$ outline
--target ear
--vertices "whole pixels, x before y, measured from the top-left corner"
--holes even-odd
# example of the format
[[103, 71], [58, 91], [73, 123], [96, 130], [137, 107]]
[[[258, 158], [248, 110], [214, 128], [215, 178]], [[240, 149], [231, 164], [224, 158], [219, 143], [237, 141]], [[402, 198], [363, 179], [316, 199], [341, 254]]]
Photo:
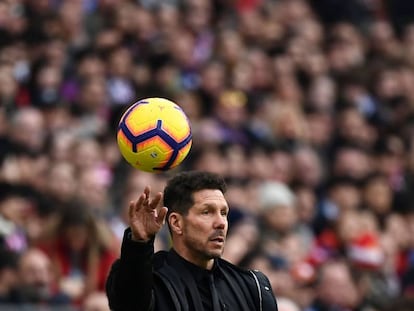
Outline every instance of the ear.
[[168, 220], [170, 225], [171, 231], [176, 234], [178, 235], [182, 235], [183, 222], [183, 218], [182, 215], [178, 214], [179, 213], [172, 212], [169, 216]]

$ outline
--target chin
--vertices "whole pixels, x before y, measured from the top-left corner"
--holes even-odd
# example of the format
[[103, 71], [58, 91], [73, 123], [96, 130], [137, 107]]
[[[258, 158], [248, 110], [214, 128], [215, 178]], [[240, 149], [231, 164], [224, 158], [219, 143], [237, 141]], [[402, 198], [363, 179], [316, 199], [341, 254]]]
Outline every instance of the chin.
[[223, 249], [219, 249], [221, 250], [213, 250], [208, 253], [209, 257], [212, 258], [219, 258], [221, 257], [223, 253]]

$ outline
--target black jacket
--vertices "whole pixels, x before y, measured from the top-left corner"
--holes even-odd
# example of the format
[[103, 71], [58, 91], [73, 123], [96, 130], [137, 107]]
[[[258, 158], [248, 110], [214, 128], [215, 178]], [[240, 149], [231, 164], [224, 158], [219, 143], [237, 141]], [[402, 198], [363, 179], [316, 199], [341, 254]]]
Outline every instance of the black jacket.
[[[195, 311], [202, 311], [203, 309], [196, 282], [189, 269], [173, 260], [174, 251], [161, 251], [154, 254], [153, 242], [143, 243], [132, 241], [130, 237], [130, 230], [126, 229], [122, 245], [120, 258], [113, 265], [107, 280], [106, 289], [111, 310], [118, 311]], [[220, 274], [226, 279], [226, 283], [230, 285], [232, 291], [240, 302], [240, 311], [273, 311], [277, 310], [276, 301], [268, 279], [264, 274], [256, 270], [244, 270], [222, 259], [217, 259], [217, 268]]]

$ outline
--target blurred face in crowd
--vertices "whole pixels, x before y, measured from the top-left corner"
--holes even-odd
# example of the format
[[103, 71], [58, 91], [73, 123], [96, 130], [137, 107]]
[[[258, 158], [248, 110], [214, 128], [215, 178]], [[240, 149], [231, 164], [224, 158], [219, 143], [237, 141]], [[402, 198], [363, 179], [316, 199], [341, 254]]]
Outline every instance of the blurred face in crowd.
[[28, 213], [31, 209], [31, 202], [22, 196], [16, 195], [12, 195], [5, 199], [0, 202], [0, 214], [1, 216], [17, 225], [23, 225], [28, 215]]
[[191, 33], [183, 30], [179, 30], [170, 36], [168, 43], [172, 58], [177, 62], [180, 67], [185, 68], [191, 68], [194, 63], [194, 51], [195, 39]]
[[12, 68], [13, 67], [5, 65], [1, 65], [3, 66], [0, 66], [0, 97], [3, 98], [12, 98], [15, 96], [18, 89], [18, 85], [17, 82], [13, 76]]
[[311, 106], [319, 110], [326, 111], [332, 111], [335, 103], [337, 94], [335, 81], [325, 76], [320, 76], [314, 79], [313, 79], [310, 85], [308, 93], [309, 101]]
[[271, 178], [284, 183], [288, 184], [292, 180], [293, 176], [293, 160], [290, 154], [286, 151], [281, 150], [277, 150], [272, 153], [270, 157], [271, 165], [271, 169], [268, 170], [271, 172]]
[[64, 161], [70, 162], [73, 158], [71, 155], [75, 140], [76, 140], [74, 135], [68, 132], [61, 131], [57, 131], [51, 138], [51, 144], [49, 153], [52, 160], [57, 162], [61, 161], [66, 162]]
[[81, 139], [76, 142], [76, 144], [72, 150], [73, 154], [74, 163], [77, 169], [85, 169], [93, 167], [101, 163], [102, 159], [102, 150], [101, 146], [96, 140], [88, 138], [84, 138], [86, 139]]
[[330, 143], [333, 134], [333, 130], [332, 132], [334, 120], [332, 114], [327, 112], [323, 112], [319, 111], [320, 112], [315, 112], [309, 113], [305, 116], [308, 130], [308, 135], [309, 143], [313, 146], [323, 148]]
[[251, 67], [251, 76], [252, 74], [251, 80], [253, 89], [264, 90], [272, 86], [273, 81], [274, 83], [274, 78], [271, 71], [268, 69], [272, 66], [270, 59], [262, 50], [258, 49], [254, 49], [247, 54], [247, 60]]
[[370, 41], [372, 45], [372, 49], [378, 53], [386, 55], [392, 53], [391, 49], [396, 47], [396, 38], [394, 30], [391, 24], [386, 20], [379, 20], [372, 23], [369, 28], [369, 33]]
[[214, 148], [212, 148], [203, 152], [197, 160], [194, 166], [197, 170], [203, 170], [216, 173], [219, 174], [226, 174], [227, 170], [227, 162], [226, 160], [220, 152], [220, 151]]
[[85, 168], [79, 175], [77, 193], [79, 198], [87, 205], [94, 210], [98, 210], [102, 211], [106, 209], [108, 204], [108, 186], [110, 183], [110, 176], [107, 170], [96, 167], [89, 168]]
[[95, 77], [102, 77], [105, 73], [105, 66], [103, 62], [98, 56], [92, 55], [84, 58], [80, 61], [77, 68], [78, 72], [78, 76], [85, 79]]
[[187, 10], [185, 18], [190, 28], [196, 32], [202, 31], [208, 27], [210, 22], [211, 16], [211, 2], [207, 0], [190, 0], [186, 2], [186, 6]]
[[199, 99], [195, 94], [191, 92], [187, 92], [183, 91], [176, 96], [175, 100], [184, 111], [191, 122], [191, 123], [195, 125], [202, 117], [202, 108], [201, 103]]
[[282, 298], [278, 298], [277, 305], [278, 303], [278, 311], [300, 311], [300, 309], [298, 305], [292, 300], [287, 298], [281, 297]]
[[51, 264], [50, 260], [45, 253], [37, 249], [29, 249], [23, 256], [20, 261], [19, 270], [22, 291], [29, 299], [34, 301], [49, 298], [51, 288], [49, 287], [53, 281], [52, 276]]
[[217, 104], [215, 112], [219, 119], [227, 126], [231, 128], [238, 129], [244, 126], [247, 119], [247, 115], [246, 98], [244, 94], [240, 92], [224, 92], [220, 97]]
[[312, 188], [304, 186], [295, 190], [295, 193], [298, 211], [298, 216], [299, 220], [303, 223], [310, 224], [313, 220], [315, 216], [316, 212], [316, 201], [317, 203], [316, 195]]
[[320, 279], [317, 289], [317, 297], [329, 306], [338, 306], [344, 308], [352, 308], [358, 305], [359, 298], [356, 285], [351, 276], [348, 266], [341, 262], [333, 262], [321, 266]]
[[219, 53], [226, 63], [231, 64], [236, 64], [242, 56], [243, 49], [243, 45], [241, 37], [239, 33], [231, 29], [223, 31], [220, 35], [219, 42]]
[[271, 229], [278, 233], [287, 233], [293, 228], [296, 223], [297, 219], [297, 211], [295, 205], [277, 205], [272, 208], [268, 208], [263, 212], [263, 216], [266, 222], [267, 222]]
[[200, 84], [200, 88], [207, 93], [212, 96], [218, 96], [223, 89], [225, 85], [225, 71], [224, 67], [221, 63], [217, 62], [211, 62], [201, 69], [200, 78], [201, 79]]
[[83, 311], [110, 311], [108, 303], [108, 299], [105, 293], [103, 292], [94, 292], [86, 297], [83, 304]]
[[391, 189], [387, 179], [379, 176], [370, 180], [365, 186], [362, 193], [364, 202], [367, 206], [369, 208], [374, 212], [379, 215], [383, 215], [390, 211], [392, 207], [392, 201], [393, 197]]
[[180, 26], [180, 18], [181, 18], [179, 9], [177, 7], [170, 5], [164, 5], [159, 8], [157, 15], [157, 19], [159, 23], [159, 26], [161, 33], [167, 33], [170, 31], [177, 31], [177, 30]]
[[37, 86], [41, 89], [47, 90], [48, 89], [57, 89], [59, 88], [62, 81], [62, 78], [61, 73], [58, 67], [54, 66], [44, 66], [39, 72], [37, 76], [36, 83], [37, 81]]
[[344, 245], [348, 245], [356, 238], [362, 234], [365, 229], [362, 225], [361, 215], [358, 211], [354, 210], [347, 210], [342, 212], [338, 220], [337, 225], [337, 233], [339, 238]]
[[89, 232], [88, 228], [86, 224], [72, 224], [67, 226], [64, 230], [64, 234], [65, 244], [71, 251], [76, 252], [80, 252], [84, 250], [88, 244], [89, 240]]
[[317, 187], [321, 183], [323, 175], [322, 169], [321, 162], [318, 155], [313, 148], [303, 148], [296, 151], [293, 156], [294, 164], [295, 168], [296, 178], [307, 185], [311, 187]]
[[123, 78], [127, 78], [129, 77], [131, 73], [132, 63], [132, 56], [130, 50], [129, 50], [125, 48], [119, 48], [113, 52], [112, 53], [109, 60], [109, 71], [112, 75]]
[[75, 175], [74, 167], [69, 163], [64, 162], [60, 163], [57, 163], [50, 168], [48, 182], [48, 190], [51, 195], [56, 198], [61, 202], [67, 202], [74, 197], [76, 188]]
[[80, 96], [80, 101], [79, 105], [87, 112], [95, 112], [102, 108], [107, 101], [107, 97], [106, 82], [102, 77], [95, 76], [88, 80], [82, 86]]
[[38, 110], [30, 108], [24, 108], [16, 113], [14, 117], [11, 122], [11, 138], [16, 142], [21, 144], [30, 150], [37, 151], [41, 149], [44, 145], [46, 136], [44, 118], [41, 112]]
[[308, 129], [307, 131], [304, 115], [302, 111], [296, 107], [291, 105], [275, 105], [273, 112], [273, 125], [274, 131], [276, 136], [282, 139], [297, 141], [307, 141]]
[[228, 160], [228, 162], [227, 173], [229, 177], [237, 179], [244, 179], [248, 177], [247, 174], [248, 170], [246, 164], [248, 160], [246, 157], [244, 150], [241, 146], [235, 145], [226, 150], [225, 155]]
[[232, 233], [228, 237], [226, 242], [226, 246], [223, 254], [223, 258], [227, 260], [236, 264], [239, 264], [250, 251], [258, 243], [260, 236], [260, 232], [257, 226], [254, 222], [242, 221], [232, 228]]
[[360, 204], [361, 200], [361, 195], [359, 189], [354, 185], [350, 183], [340, 183], [332, 187], [332, 188], [329, 192], [329, 197], [332, 202], [338, 207], [340, 211], [350, 210], [354, 210], [358, 208]]
[[133, 21], [134, 28], [133, 35], [135, 35], [139, 41], [147, 41], [151, 40], [156, 33], [157, 32], [156, 25], [153, 14], [147, 10], [135, 6], [135, 13], [133, 16]]
[[333, 160], [333, 174], [337, 176], [349, 176], [358, 179], [364, 178], [371, 172], [373, 163], [370, 158], [368, 154], [363, 150], [357, 148], [347, 147], [341, 147], [337, 152]]
[[393, 68], [389, 68], [382, 70], [378, 73], [377, 78], [375, 85], [375, 92], [377, 96], [381, 99], [385, 101], [389, 100], [401, 95], [402, 91], [402, 86], [399, 81], [398, 71]]
[[353, 108], [349, 108], [341, 112], [339, 116], [338, 123], [338, 129], [341, 136], [349, 142], [354, 143], [358, 145], [363, 147], [370, 146], [373, 144], [376, 137], [376, 133], [373, 130], [367, 123], [361, 114], [357, 109]]
[[271, 167], [271, 162], [267, 154], [264, 150], [258, 149], [259, 150], [254, 150], [249, 156], [249, 166], [248, 164], [247, 168], [249, 171], [249, 176], [250, 176], [254, 179], [261, 180], [261, 179], [265, 180], [270, 178], [272, 172], [269, 169], [270, 165]]

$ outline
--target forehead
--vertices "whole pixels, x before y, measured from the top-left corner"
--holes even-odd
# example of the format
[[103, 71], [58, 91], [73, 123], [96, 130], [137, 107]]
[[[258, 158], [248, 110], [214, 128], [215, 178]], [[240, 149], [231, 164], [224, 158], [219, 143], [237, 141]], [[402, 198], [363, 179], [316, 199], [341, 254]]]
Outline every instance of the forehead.
[[195, 205], [206, 204], [210, 204], [212, 203], [226, 205], [227, 207], [227, 203], [222, 192], [220, 190], [216, 189], [205, 189], [198, 191], [194, 192], [193, 197]]

